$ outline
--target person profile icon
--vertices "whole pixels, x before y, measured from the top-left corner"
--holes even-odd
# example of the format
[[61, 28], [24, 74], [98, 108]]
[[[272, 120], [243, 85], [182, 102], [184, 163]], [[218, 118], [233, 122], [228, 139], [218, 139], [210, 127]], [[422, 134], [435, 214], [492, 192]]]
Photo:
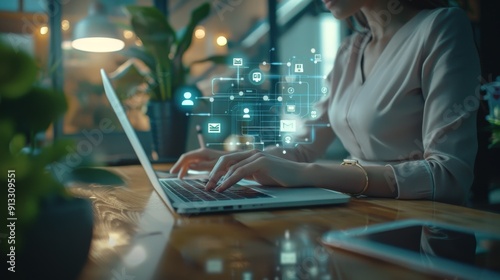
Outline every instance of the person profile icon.
[[193, 106], [194, 104], [195, 103], [191, 100], [190, 99], [192, 96], [191, 92], [185, 92], [184, 95], [185, 101], [184, 99], [182, 103], [180, 104], [183, 106]]
[[250, 117], [249, 111], [250, 112], [249, 108], [244, 108], [243, 110], [244, 116], [243, 114], [243, 118], [247, 119], [251, 118]]

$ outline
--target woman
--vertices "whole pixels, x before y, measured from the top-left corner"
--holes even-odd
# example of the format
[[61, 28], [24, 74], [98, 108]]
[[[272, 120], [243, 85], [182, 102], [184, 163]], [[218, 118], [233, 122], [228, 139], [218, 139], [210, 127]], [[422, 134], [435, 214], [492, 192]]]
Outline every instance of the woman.
[[[283, 148], [270, 148], [263, 151], [248, 151], [229, 153], [201, 148], [184, 154], [170, 171], [182, 178], [188, 169], [211, 170], [206, 190], [223, 191], [243, 178], [251, 178], [262, 184], [289, 187], [311, 185], [357, 195], [406, 199], [426, 199], [461, 204], [465, 203], [473, 178], [473, 167], [477, 148], [476, 135], [476, 112], [478, 100], [475, 94], [480, 73], [479, 62], [469, 22], [464, 12], [457, 8], [442, 8], [439, 1], [383, 0], [323, 0], [327, 9], [339, 20], [354, 16], [365, 32], [356, 32], [345, 40], [338, 51], [333, 69], [329, 76], [331, 94], [318, 104], [318, 122], [329, 122], [332, 127], [317, 127], [315, 141], [311, 144], [297, 146], [283, 153]], [[338, 136], [353, 159], [341, 165], [315, 163], [314, 160], [323, 154], [331, 142]]]

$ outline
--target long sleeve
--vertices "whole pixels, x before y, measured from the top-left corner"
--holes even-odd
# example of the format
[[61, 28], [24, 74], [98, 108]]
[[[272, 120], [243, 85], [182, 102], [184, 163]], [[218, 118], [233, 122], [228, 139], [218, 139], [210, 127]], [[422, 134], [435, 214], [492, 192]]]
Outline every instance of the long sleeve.
[[394, 171], [400, 199], [428, 199], [454, 203], [464, 203], [473, 180], [474, 161], [477, 149], [476, 130], [476, 113], [479, 103], [478, 89], [480, 73], [479, 62], [470, 25], [464, 13], [460, 9], [453, 9], [444, 9], [435, 17], [431, 27], [430, 35], [424, 43], [424, 50], [422, 54], [424, 59], [421, 69], [421, 89], [424, 101], [422, 128], [423, 159], [411, 160], [391, 165]]

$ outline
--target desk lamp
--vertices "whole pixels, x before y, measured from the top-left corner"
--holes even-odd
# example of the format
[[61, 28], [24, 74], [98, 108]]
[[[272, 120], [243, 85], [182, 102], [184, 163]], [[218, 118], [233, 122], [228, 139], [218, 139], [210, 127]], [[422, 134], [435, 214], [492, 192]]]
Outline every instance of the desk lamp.
[[98, 2], [93, 2], [89, 7], [88, 16], [83, 19], [76, 24], [73, 35], [72, 47], [81, 51], [94, 52], [111, 52], [118, 51], [124, 48], [125, 44], [122, 40], [119, 39], [119, 32], [117, 27], [106, 17], [105, 9], [102, 3]]

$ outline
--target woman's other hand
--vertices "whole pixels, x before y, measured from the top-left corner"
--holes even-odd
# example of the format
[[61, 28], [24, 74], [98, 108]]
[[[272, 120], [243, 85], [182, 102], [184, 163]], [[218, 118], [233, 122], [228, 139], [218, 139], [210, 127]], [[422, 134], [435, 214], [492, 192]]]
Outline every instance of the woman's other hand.
[[182, 179], [187, 173], [189, 169], [199, 171], [210, 171], [214, 166], [219, 158], [229, 152], [223, 151], [204, 148], [199, 148], [199, 149], [188, 152], [182, 155], [170, 170], [170, 173], [178, 173], [178, 178]]
[[281, 186], [286, 187], [300, 186], [306, 180], [304, 164], [299, 163], [281, 158], [258, 150], [238, 152], [221, 156], [210, 173], [208, 182], [205, 188], [207, 191], [214, 190], [221, 192], [227, 189], [239, 181], [244, 178], [253, 180], [263, 185]]

